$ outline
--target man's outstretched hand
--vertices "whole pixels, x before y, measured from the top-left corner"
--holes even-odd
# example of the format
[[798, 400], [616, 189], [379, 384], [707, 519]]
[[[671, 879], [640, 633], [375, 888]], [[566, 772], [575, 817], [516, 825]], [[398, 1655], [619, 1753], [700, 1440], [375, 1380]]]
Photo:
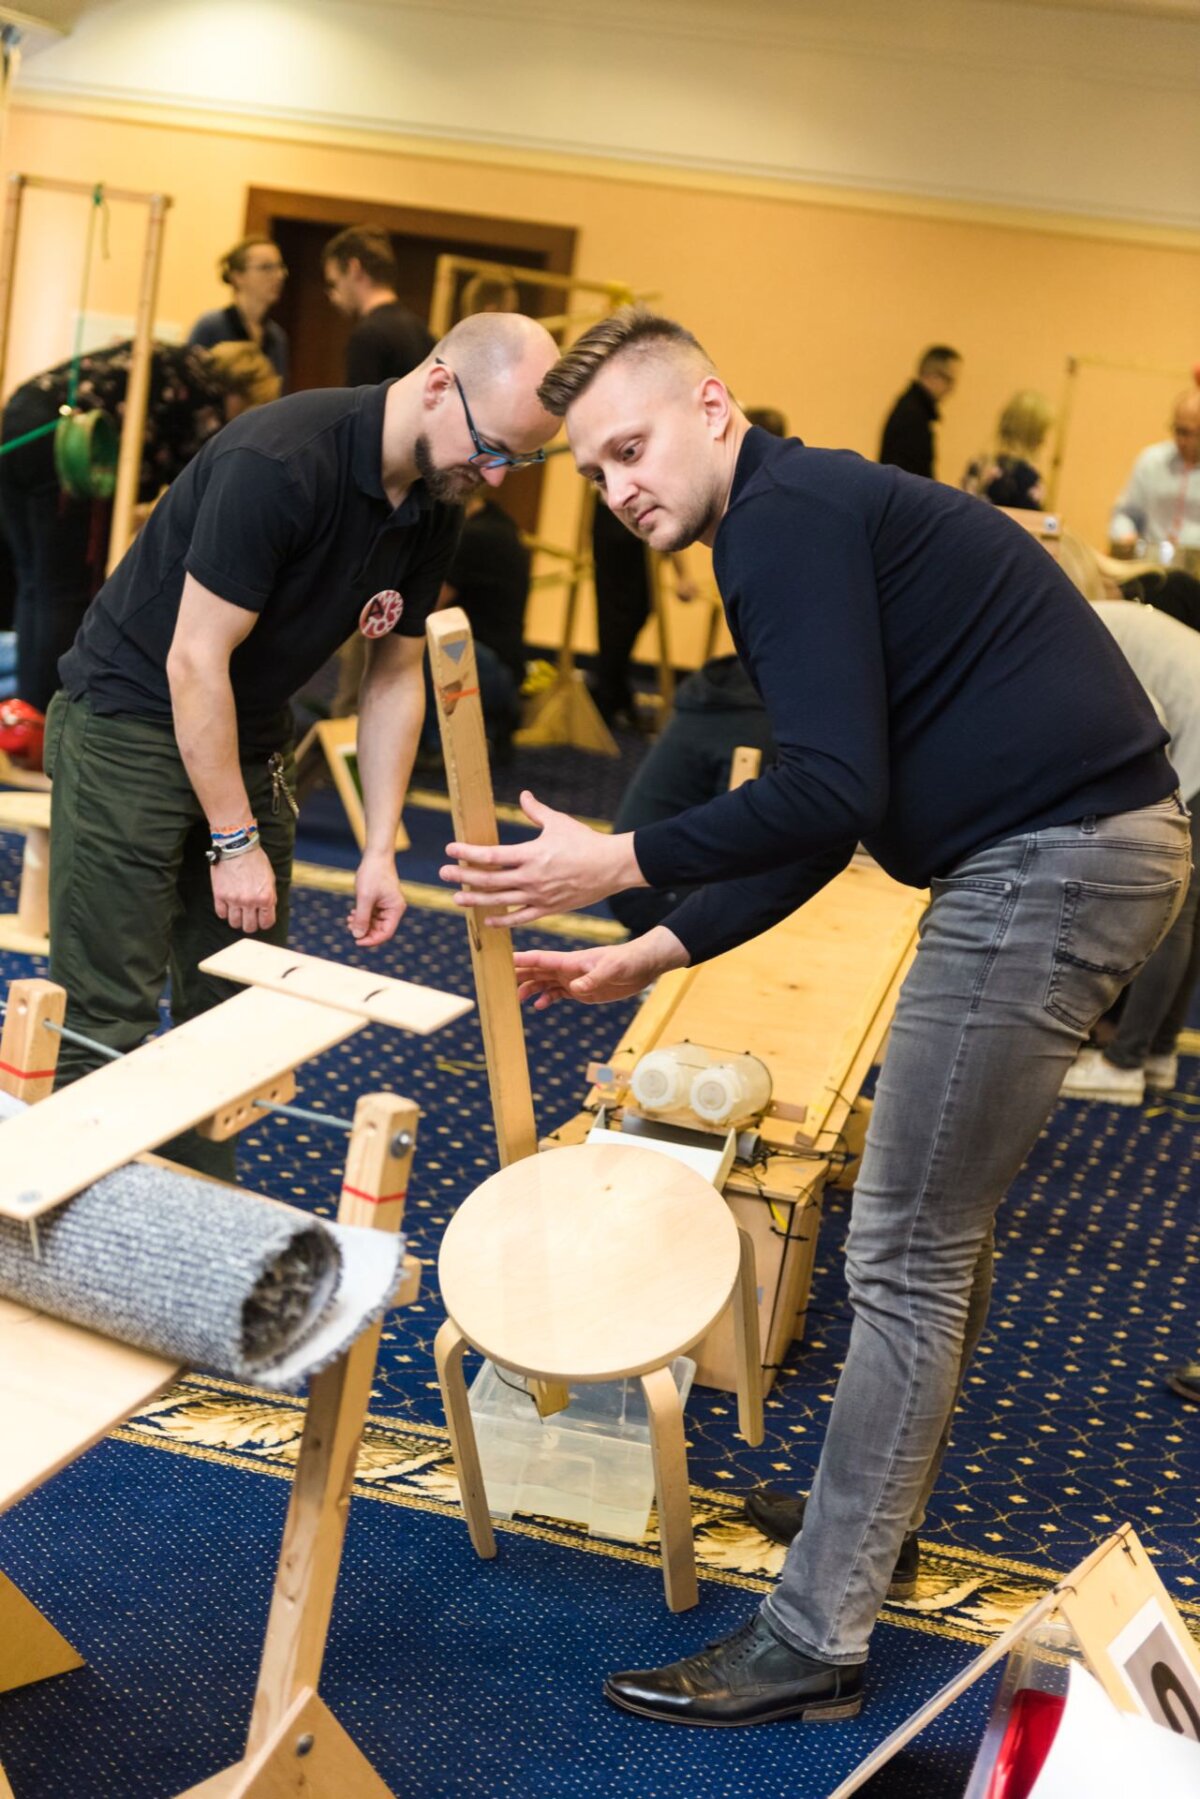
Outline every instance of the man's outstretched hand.
[[636, 995], [663, 972], [686, 965], [689, 959], [685, 946], [665, 926], [657, 926], [643, 935], [618, 945], [567, 952], [540, 950], [519, 951], [514, 956], [521, 1000], [532, 999], [535, 1009], [543, 1009], [565, 998], [585, 1003], [602, 1003]]
[[517, 844], [484, 847], [452, 842], [445, 851], [450, 860], [439, 872], [442, 879], [457, 888], [454, 898], [460, 906], [489, 909], [486, 924], [510, 927], [529, 923], [546, 914], [570, 911], [627, 888], [646, 885], [633, 852], [633, 833], [612, 836], [595, 830], [542, 803], [526, 789], [519, 798], [526, 817], [540, 828], [537, 838]]

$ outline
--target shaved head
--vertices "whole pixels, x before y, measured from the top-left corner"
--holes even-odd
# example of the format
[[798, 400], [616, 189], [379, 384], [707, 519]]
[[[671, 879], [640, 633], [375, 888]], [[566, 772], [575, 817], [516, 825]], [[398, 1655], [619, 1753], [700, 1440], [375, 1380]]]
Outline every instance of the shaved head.
[[534, 388], [560, 354], [555, 341], [539, 322], [520, 313], [480, 313], [459, 321], [437, 344], [431, 356], [450, 365], [463, 382], [474, 387], [496, 383], [507, 385], [517, 376], [539, 370], [534, 380]]

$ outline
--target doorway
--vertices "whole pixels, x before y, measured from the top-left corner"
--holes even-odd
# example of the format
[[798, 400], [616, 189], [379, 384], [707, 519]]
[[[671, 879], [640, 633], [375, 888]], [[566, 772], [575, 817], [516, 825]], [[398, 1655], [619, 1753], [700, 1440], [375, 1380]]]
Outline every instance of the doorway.
[[[276, 316], [291, 340], [291, 390], [343, 384], [345, 347], [351, 326], [326, 299], [321, 250], [330, 237], [348, 225], [368, 225], [388, 232], [399, 268], [398, 298], [421, 318], [429, 317], [437, 257], [444, 253], [506, 262], [549, 273], [569, 274], [574, 266], [576, 230], [529, 221], [407, 207], [345, 197], [251, 188], [247, 196], [246, 233], [268, 235], [278, 244], [290, 273]], [[543, 471], [537, 467], [505, 482], [494, 496], [525, 531], [536, 533]], [[518, 285], [519, 307], [533, 316], [561, 311], [561, 300], [552, 290]]]

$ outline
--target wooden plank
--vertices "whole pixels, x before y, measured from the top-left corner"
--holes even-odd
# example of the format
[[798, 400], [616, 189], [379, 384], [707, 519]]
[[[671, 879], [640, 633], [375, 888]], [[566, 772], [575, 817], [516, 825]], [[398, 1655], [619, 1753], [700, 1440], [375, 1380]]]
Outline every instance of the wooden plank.
[[[907, 956], [924, 900], [873, 866], [854, 864], [788, 919], [760, 937], [704, 965], [669, 1018], [669, 1034], [660, 1031], [657, 1043], [687, 1040], [715, 1048], [752, 1052], [771, 1068], [775, 1101], [806, 1109], [802, 1141], [807, 1145], [819, 1140], [886, 997], [895, 984], [897, 967]], [[795, 1125], [767, 1117], [762, 1133], [769, 1142], [796, 1142]]]
[[232, 1101], [361, 1029], [363, 1015], [273, 992], [254, 989], [240, 994], [51, 1095], [26, 1112], [3, 1123], [3, 1157], [0, 1161], [0, 1215], [32, 1219], [143, 1151], [195, 1125]]
[[358, 969], [323, 958], [309, 956], [250, 938], [243, 938], [200, 963], [201, 970], [227, 980], [285, 994], [357, 1016], [359, 1020], [427, 1034], [444, 1027], [472, 1009], [471, 1000], [422, 985]]
[[[438, 611], [428, 620], [426, 629], [456, 841], [485, 846], [499, 843], [473, 640], [467, 615], [460, 607]], [[503, 1167], [536, 1151], [537, 1137], [510, 931], [485, 925], [476, 909], [464, 909], [480, 1014], [500, 1162]]]
[[168, 1386], [181, 1371], [179, 1362], [111, 1341], [87, 1329], [48, 1317], [14, 1301], [0, 1299], [0, 1512], [36, 1488]]

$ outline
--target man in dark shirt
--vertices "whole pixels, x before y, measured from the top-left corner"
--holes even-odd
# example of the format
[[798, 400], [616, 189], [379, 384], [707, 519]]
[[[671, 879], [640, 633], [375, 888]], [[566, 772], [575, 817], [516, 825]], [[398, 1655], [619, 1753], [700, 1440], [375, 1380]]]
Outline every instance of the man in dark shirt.
[[940, 1463], [960, 1382], [986, 1316], [994, 1213], [1054, 1104], [1063, 1076], [1092, 1023], [1167, 933], [1188, 886], [1188, 825], [1154, 712], [1110, 635], [1033, 537], [982, 501], [843, 452], [815, 451], [751, 428], [699, 345], [681, 327], [630, 308], [589, 329], [541, 386], [543, 402], [566, 417], [575, 461], [629, 528], [660, 552], [708, 542], [732, 635], [769, 715], [779, 755], [768, 774], [679, 817], [610, 838], [522, 796], [541, 836], [515, 847], [448, 846], [460, 901], [511, 927], [633, 885], [709, 882], [641, 938], [599, 950], [519, 953], [522, 992], [540, 1007], [565, 997], [594, 1002], [638, 993], [659, 974], [734, 946], [784, 916], [845, 867], [859, 839], [897, 880], [933, 889], [915, 961], [898, 1000], [856, 1189], [845, 1264], [855, 1320], [807, 1507], [776, 1591], [733, 1637], [670, 1667], [612, 1675], [604, 1690], [617, 1705], [652, 1718], [711, 1725], [850, 1716], [860, 1708], [867, 1643], [904, 1540], [918, 1527]]
[[355, 322], [346, 347], [346, 384], [351, 387], [406, 375], [425, 359], [434, 343], [426, 324], [400, 302], [397, 294], [398, 270], [388, 234], [369, 227], [351, 227], [337, 234], [325, 245], [322, 254], [325, 287], [333, 306]]
[[[287, 780], [291, 733], [290, 697], [356, 628], [368, 642], [357, 745], [367, 833], [348, 925], [360, 947], [378, 946], [393, 936], [404, 909], [394, 862], [395, 832], [422, 724], [424, 627], [455, 549], [463, 498], [540, 454], [556, 426], [536, 398], [537, 383], [558, 352], [544, 328], [519, 314], [472, 318], [455, 327], [422, 366], [394, 384], [299, 393], [234, 421], [187, 465], [92, 605], [60, 669], [65, 690], [54, 696], [47, 723], [46, 766], [52, 776], [51, 973], [67, 990], [69, 1026], [119, 1051], [130, 1050], [158, 1027], [158, 1003], [170, 964], [173, 1018], [178, 1022], [218, 1002], [229, 990], [197, 972], [200, 960], [245, 933], [285, 942], [293, 828]], [[61, 1077], [74, 1079], [100, 1060], [96, 1052], [64, 1044]], [[197, 1147], [185, 1146], [197, 1166], [230, 1167]]]
[[896, 402], [884, 426], [878, 461], [927, 478], [934, 478], [936, 471], [935, 421], [939, 420], [939, 401], [948, 398], [955, 388], [961, 364], [960, 354], [947, 346], [935, 345], [926, 350], [920, 360], [917, 376]]

